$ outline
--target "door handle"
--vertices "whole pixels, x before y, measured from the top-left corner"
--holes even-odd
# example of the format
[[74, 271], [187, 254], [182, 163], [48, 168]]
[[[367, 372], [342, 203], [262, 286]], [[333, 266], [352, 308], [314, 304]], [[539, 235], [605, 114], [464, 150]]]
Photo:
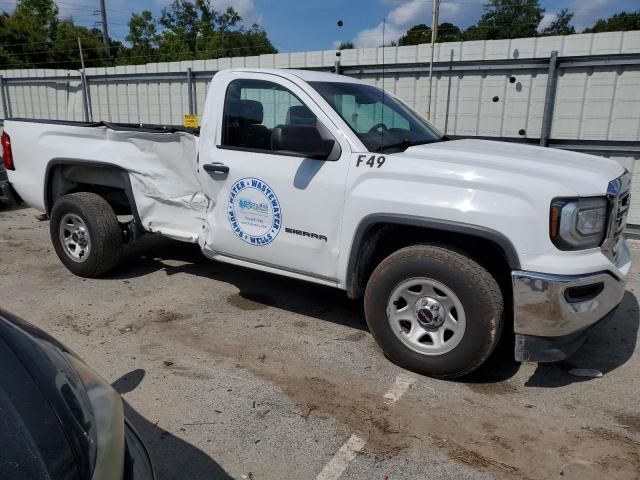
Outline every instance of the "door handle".
[[216, 173], [225, 174], [229, 173], [229, 167], [221, 163], [217, 163], [205, 164], [203, 166], [204, 170], [210, 173]]

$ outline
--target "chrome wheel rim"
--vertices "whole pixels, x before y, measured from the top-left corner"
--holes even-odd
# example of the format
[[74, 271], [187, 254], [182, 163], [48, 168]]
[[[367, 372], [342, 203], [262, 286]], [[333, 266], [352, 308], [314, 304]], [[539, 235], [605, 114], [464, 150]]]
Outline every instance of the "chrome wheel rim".
[[83, 220], [76, 214], [69, 213], [63, 216], [60, 222], [60, 226], [59, 231], [60, 241], [67, 256], [74, 261], [81, 263], [87, 259], [91, 250], [91, 242], [89, 232], [87, 227]]
[[449, 352], [458, 346], [464, 335], [466, 328], [466, 317], [462, 304], [453, 291], [439, 281], [427, 278], [412, 278], [402, 282], [394, 288], [387, 302], [387, 317], [391, 328], [395, 336], [406, 346], [416, 352], [426, 355], [441, 355]]

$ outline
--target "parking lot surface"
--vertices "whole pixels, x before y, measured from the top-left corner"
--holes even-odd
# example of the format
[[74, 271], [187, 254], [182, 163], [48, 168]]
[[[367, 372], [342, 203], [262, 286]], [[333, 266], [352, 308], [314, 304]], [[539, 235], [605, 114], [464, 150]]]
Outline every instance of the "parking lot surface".
[[[147, 444], [160, 479], [368, 479], [523, 478], [640, 479], [640, 435], [638, 325], [639, 270], [634, 267], [623, 302], [615, 316], [597, 326], [582, 349], [568, 361], [551, 365], [517, 364], [511, 358], [508, 340], [483, 369], [458, 382], [440, 381], [408, 373], [388, 362], [367, 331], [360, 301], [351, 301], [340, 291], [210, 261], [201, 256], [198, 247], [151, 236], [129, 249], [120, 267], [106, 278], [95, 280], [72, 276], [59, 262], [50, 243], [47, 221], [37, 221], [34, 209], [16, 208], [0, 210], [0, 305], [49, 332], [79, 354], [123, 395], [129, 417]], [[574, 377], [567, 372], [574, 367], [600, 369], [602, 378]], [[640, 243], [630, 242], [636, 265], [640, 264]]]

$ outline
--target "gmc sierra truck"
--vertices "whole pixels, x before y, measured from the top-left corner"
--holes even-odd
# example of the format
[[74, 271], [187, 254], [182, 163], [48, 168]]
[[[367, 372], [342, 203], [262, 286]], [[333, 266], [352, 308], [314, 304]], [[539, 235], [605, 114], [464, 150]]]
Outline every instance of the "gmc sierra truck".
[[454, 378], [467, 374], [483, 363], [494, 349], [506, 324], [515, 332], [515, 358], [519, 361], [557, 361], [574, 352], [591, 326], [613, 312], [622, 299], [631, 259], [623, 235], [629, 204], [630, 174], [613, 160], [578, 153], [505, 142], [449, 139], [402, 101], [376, 87], [345, 76], [297, 70], [231, 69], [217, 73], [210, 84], [200, 130], [143, 125], [26, 120], [6, 120], [2, 144], [9, 181], [25, 203], [49, 215], [51, 240], [62, 263], [77, 276], [97, 277], [116, 267], [124, 245], [149, 232], [197, 244], [210, 259], [343, 289], [350, 298], [364, 297], [366, 321], [378, 344], [391, 360], [408, 369], [441, 378]]

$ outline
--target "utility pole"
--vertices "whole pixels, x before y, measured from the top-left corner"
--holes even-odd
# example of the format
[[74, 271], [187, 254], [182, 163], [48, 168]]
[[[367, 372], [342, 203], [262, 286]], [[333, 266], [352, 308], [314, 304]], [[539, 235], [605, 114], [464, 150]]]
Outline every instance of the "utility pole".
[[103, 39], [104, 47], [107, 53], [107, 57], [111, 57], [110, 48], [110, 44], [108, 30], [107, 17], [106, 13], [105, 0], [100, 0], [100, 6], [101, 20]]
[[429, 90], [427, 110], [427, 119], [431, 121], [431, 111], [432, 89], [433, 66], [435, 46], [437, 39], [438, 24], [439, 8], [440, 0], [433, 0], [432, 25], [431, 48], [431, 56], [429, 68]]

